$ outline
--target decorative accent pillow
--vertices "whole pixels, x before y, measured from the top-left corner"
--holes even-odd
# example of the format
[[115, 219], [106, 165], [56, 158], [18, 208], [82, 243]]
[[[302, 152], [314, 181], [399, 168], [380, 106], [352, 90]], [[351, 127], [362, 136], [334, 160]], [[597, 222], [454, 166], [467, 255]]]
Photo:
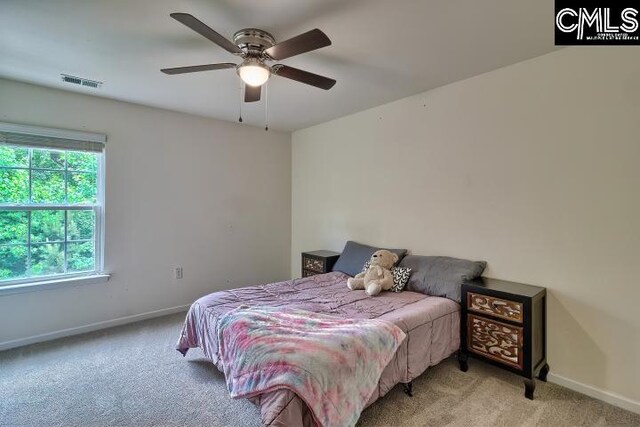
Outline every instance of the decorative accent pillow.
[[[393, 285], [390, 290], [397, 293], [401, 292], [404, 288], [408, 282], [411, 274], [412, 269], [404, 267], [393, 267], [390, 269], [393, 279]], [[362, 273], [366, 271], [370, 265], [370, 261], [366, 261], [362, 270]]]
[[[331, 271], [339, 271], [347, 274], [353, 277], [354, 276], [359, 273], [364, 263], [370, 259], [374, 252], [380, 249], [384, 249], [386, 248], [377, 248], [351, 241], [348, 240], [340, 256], [334, 265]], [[404, 257], [407, 251], [406, 249], [386, 249], [388, 250], [398, 255], [399, 262]]]
[[393, 267], [391, 270], [392, 275], [394, 284], [391, 291], [396, 292], [401, 292], [407, 284], [409, 280], [411, 273], [412, 269], [404, 267]]

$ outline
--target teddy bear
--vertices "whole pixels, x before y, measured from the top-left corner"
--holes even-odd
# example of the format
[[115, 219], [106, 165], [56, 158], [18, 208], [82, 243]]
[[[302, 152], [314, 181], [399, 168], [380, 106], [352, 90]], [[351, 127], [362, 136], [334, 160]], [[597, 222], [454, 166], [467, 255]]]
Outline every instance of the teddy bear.
[[357, 274], [356, 276], [347, 280], [347, 285], [349, 289], [354, 290], [364, 289], [369, 296], [373, 296], [377, 295], [383, 290], [390, 290], [394, 284], [392, 274], [390, 270], [399, 259], [397, 255], [387, 250], [377, 250], [371, 257], [367, 270]]

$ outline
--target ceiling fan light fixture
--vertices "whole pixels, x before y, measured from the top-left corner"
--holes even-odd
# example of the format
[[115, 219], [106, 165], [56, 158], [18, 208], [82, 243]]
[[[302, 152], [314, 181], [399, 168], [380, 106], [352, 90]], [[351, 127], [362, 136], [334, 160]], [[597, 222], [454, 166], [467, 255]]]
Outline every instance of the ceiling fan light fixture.
[[253, 58], [249, 58], [237, 67], [237, 72], [243, 82], [249, 86], [258, 87], [264, 84], [269, 78], [271, 73], [269, 67], [257, 59]]

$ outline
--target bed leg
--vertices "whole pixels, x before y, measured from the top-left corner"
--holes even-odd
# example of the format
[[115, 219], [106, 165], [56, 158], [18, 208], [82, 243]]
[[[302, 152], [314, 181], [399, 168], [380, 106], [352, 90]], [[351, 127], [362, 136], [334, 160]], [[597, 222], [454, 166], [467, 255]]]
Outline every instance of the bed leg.
[[468, 354], [460, 349], [457, 356], [460, 368], [461, 371], [466, 372], [467, 372], [468, 368]]
[[411, 381], [408, 383], [403, 383], [403, 391], [410, 397], [414, 396], [413, 395], [412, 390], [412, 383]]

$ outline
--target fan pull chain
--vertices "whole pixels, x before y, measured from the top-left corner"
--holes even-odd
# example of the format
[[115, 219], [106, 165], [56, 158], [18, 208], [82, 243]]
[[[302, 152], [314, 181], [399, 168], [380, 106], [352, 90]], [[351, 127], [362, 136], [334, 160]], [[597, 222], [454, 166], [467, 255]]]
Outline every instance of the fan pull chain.
[[239, 114], [239, 122], [241, 123], [243, 122], [242, 113], [243, 95], [243, 88], [244, 86], [241, 81], [240, 86], [240, 92], [239, 90], [240, 95]]
[[268, 131], [268, 81], [264, 84], [265, 92], [265, 131]]

